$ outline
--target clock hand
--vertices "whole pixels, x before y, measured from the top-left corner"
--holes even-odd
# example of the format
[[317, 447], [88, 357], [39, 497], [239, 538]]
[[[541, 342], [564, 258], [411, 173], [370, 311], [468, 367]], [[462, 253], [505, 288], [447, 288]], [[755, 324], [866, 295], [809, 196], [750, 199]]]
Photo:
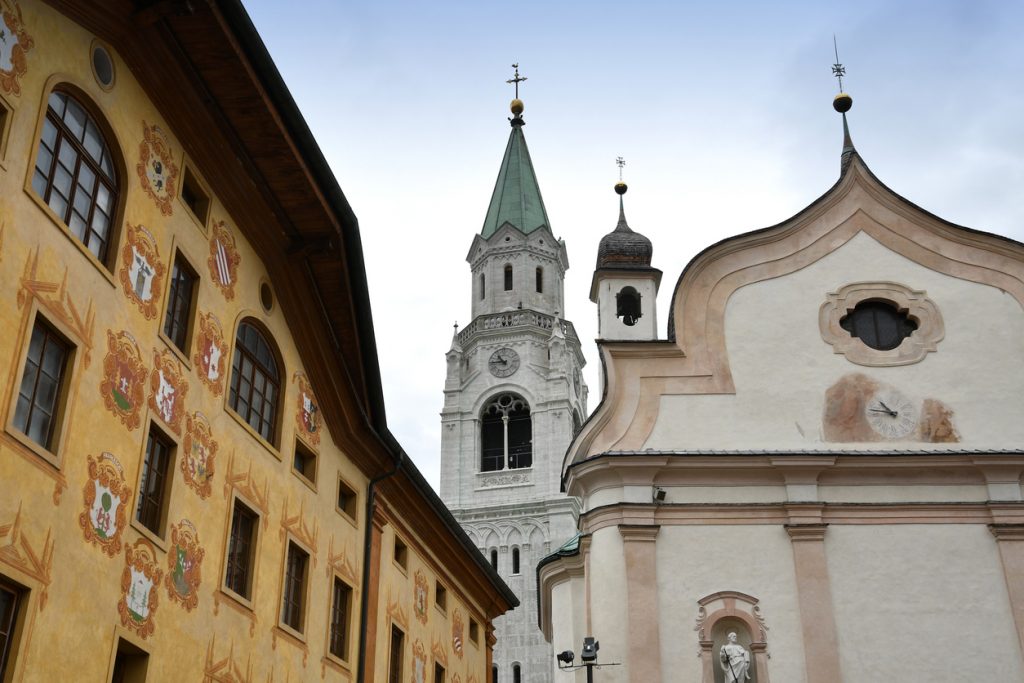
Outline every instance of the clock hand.
[[877, 402], [888, 412], [890, 416], [894, 417], [898, 416], [898, 413], [890, 408], [883, 402], [880, 400]]
[[868, 410], [870, 411], [868, 412], [874, 412], [883, 413], [891, 415], [895, 415], [892, 411], [880, 409], [872, 408]]

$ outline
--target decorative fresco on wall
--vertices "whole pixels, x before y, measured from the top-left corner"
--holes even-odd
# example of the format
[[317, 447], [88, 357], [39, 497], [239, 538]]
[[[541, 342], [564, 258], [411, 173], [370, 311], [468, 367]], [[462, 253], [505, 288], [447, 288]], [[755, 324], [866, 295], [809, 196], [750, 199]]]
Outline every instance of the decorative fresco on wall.
[[921, 398], [905, 392], [898, 387], [878, 381], [862, 373], [848, 373], [826, 390], [823, 417], [823, 431], [825, 440], [831, 442], [881, 442], [904, 441], [934, 443], [955, 443], [960, 441], [952, 409], [936, 398]]
[[126, 239], [121, 254], [122, 265], [120, 270], [119, 277], [126, 296], [138, 306], [140, 311], [147, 320], [156, 318], [158, 311], [158, 302], [166, 268], [160, 260], [156, 240], [150, 231], [143, 226], [126, 223]]
[[158, 560], [154, 546], [147, 539], [139, 539], [134, 545], [125, 547], [125, 567], [122, 573], [121, 585], [122, 595], [117, 607], [122, 626], [136, 632], [140, 638], [146, 639], [155, 629], [154, 619], [159, 600], [156, 588], [163, 577], [163, 572], [158, 566]]
[[413, 683], [427, 683], [427, 653], [424, 645], [418, 638], [413, 642], [412, 653], [412, 660], [413, 662], [411, 679]]
[[461, 659], [464, 653], [463, 647], [464, 643], [464, 630], [463, 617], [461, 611], [456, 607], [452, 613], [452, 650], [455, 655]]
[[125, 479], [123, 467], [114, 455], [104, 451], [98, 458], [88, 455], [88, 479], [83, 489], [84, 509], [79, 516], [79, 525], [82, 530], [86, 541], [99, 546], [102, 551], [113, 558], [121, 549], [121, 536], [126, 525], [127, 513], [126, 509], [130, 502], [132, 492]]
[[51, 578], [54, 544], [50, 527], [47, 529], [45, 538], [41, 544], [34, 544], [23, 532], [22, 505], [19, 501], [18, 509], [12, 521], [0, 525], [0, 562], [12, 567], [39, 582], [41, 588], [39, 600], [40, 613], [46, 605]]
[[269, 517], [269, 483], [266, 478], [261, 486], [252, 473], [252, 464], [250, 460], [248, 469], [235, 471], [234, 466], [234, 450], [229, 455], [223, 493], [225, 500], [230, 500], [233, 490], [236, 490], [261, 512], [261, 524], [263, 528], [267, 528]]
[[177, 525], [173, 525], [170, 531], [171, 549], [168, 553], [167, 572], [165, 583], [170, 600], [179, 604], [189, 612], [198, 605], [198, 591], [201, 581], [201, 565], [205, 552], [199, 542], [197, 530], [190, 520], [184, 518]]
[[251, 655], [247, 658], [244, 668], [239, 660], [234, 659], [234, 644], [232, 640], [227, 655], [221, 658], [215, 657], [216, 636], [212, 636], [208, 646], [204, 666], [204, 683], [254, 683], [252, 668]]
[[414, 615], [424, 625], [428, 623], [428, 606], [429, 602], [428, 589], [428, 581], [426, 575], [420, 570], [416, 570], [414, 577]]
[[241, 259], [237, 249], [234, 236], [224, 221], [215, 221], [212, 227], [210, 241], [210, 255], [208, 259], [208, 266], [214, 282], [224, 296], [227, 301], [232, 301], [235, 295], [234, 288], [237, 278], [238, 267]]
[[0, 0], [0, 90], [19, 97], [21, 93], [21, 85], [19, 81], [27, 72], [27, 54], [34, 46], [34, 40], [26, 31], [20, 6], [17, 0]]
[[359, 582], [349, 553], [347, 544], [340, 553], [335, 554], [334, 549], [334, 539], [332, 535], [329, 542], [328, 560], [326, 568], [326, 574], [328, 578], [332, 578], [333, 574], [336, 573], [346, 580], [352, 588], [358, 587]]
[[224, 389], [224, 373], [228, 348], [224, 338], [223, 329], [219, 320], [213, 313], [201, 313], [198, 318], [196, 349], [193, 359], [197, 368], [197, 373], [201, 382], [208, 387], [214, 396], [220, 396]]
[[312, 567], [316, 567], [317, 562], [319, 522], [314, 518], [312, 528], [304, 518], [304, 498], [300, 498], [300, 508], [297, 514], [289, 515], [290, 500], [286, 499], [281, 522], [280, 537], [282, 541], [286, 540], [288, 533], [290, 533], [308, 548], [311, 554]]
[[434, 639], [432, 639], [431, 651], [435, 661], [440, 662], [446, 669], [448, 666], [448, 657], [446, 649], [442, 642]]
[[150, 387], [149, 406], [177, 435], [181, 436], [182, 420], [185, 411], [184, 400], [189, 388], [180, 363], [168, 349], [161, 352], [154, 349], [154, 366], [150, 376]]
[[186, 417], [186, 432], [183, 443], [183, 454], [180, 460], [180, 467], [186, 482], [203, 500], [212, 493], [212, 480], [215, 470], [215, 458], [218, 446], [212, 435], [209, 421], [203, 413], [197, 412]]
[[314, 447], [319, 445], [322, 420], [320, 413], [319, 406], [307, 376], [301, 371], [296, 371], [293, 377], [293, 383], [297, 383], [299, 388], [297, 395], [296, 425], [302, 438]]
[[140, 425], [142, 407], [145, 401], [145, 385], [147, 370], [143, 362], [140, 349], [134, 337], [125, 330], [117, 333], [107, 330], [107, 343], [108, 351], [103, 362], [103, 379], [100, 385], [100, 391], [105, 408], [116, 415], [128, 430], [134, 430]]
[[163, 215], [170, 216], [173, 211], [173, 201], [177, 193], [178, 169], [173, 160], [169, 141], [165, 133], [156, 125], [149, 126], [143, 120], [143, 140], [140, 144], [139, 153], [139, 161], [136, 168], [143, 189], [155, 202]]
[[82, 308], [74, 303], [68, 292], [68, 270], [65, 265], [62, 280], [58, 283], [39, 279], [37, 272], [39, 263], [39, 248], [37, 247], [29, 255], [22, 274], [17, 299], [19, 310], [35, 297], [42, 307], [60, 320], [76, 334], [81, 344], [80, 348], [83, 354], [83, 365], [87, 370], [90, 366], [95, 322], [95, 315], [92, 300], [89, 300], [82, 315]]

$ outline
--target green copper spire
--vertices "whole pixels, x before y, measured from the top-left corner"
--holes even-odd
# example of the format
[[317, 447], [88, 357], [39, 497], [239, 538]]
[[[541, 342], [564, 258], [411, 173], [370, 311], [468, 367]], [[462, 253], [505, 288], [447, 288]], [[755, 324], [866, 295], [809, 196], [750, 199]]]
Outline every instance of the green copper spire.
[[522, 130], [526, 122], [522, 119], [523, 103], [518, 98], [518, 83], [526, 79], [520, 77], [516, 69], [516, 77], [508, 83], [516, 83], [517, 97], [512, 101], [511, 109], [514, 116], [510, 120], [512, 129], [491, 200], [481, 232], [482, 237], [489, 238], [503, 225], [508, 222], [527, 235], [543, 226], [550, 227], [536, 176]]

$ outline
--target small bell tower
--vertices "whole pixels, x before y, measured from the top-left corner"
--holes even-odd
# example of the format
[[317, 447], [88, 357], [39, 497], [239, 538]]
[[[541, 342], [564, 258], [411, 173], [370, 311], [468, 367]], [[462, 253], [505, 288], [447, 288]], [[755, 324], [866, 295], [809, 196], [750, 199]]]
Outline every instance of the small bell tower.
[[626, 162], [619, 156], [616, 160], [620, 170], [620, 179], [614, 188], [619, 197], [620, 208], [618, 222], [614, 230], [603, 237], [599, 244], [596, 267], [592, 280], [590, 300], [598, 305], [598, 322], [599, 338], [603, 340], [656, 340], [657, 336], [656, 298], [662, 275], [661, 271], [651, 267], [653, 249], [651, 241], [628, 226], [624, 212], [624, 196], [628, 188], [622, 180], [622, 169]]

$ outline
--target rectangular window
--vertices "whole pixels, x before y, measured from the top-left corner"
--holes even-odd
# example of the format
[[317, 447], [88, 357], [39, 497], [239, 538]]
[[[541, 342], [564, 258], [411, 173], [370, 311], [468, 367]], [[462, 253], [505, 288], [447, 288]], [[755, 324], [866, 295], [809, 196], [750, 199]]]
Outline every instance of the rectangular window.
[[352, 589], [339, 578], [335, 576], [334, 581], [330, 626], [329, 649], [332, 654], [342, 660], [347, 661], [351, 600]]
[[393, 555], [394, 561], [397, 564], [403, 569], [407, 569], [407, 558], [408, 552], [407, 547], [396, 535], [394, 543], [394, 551]]
[[14, 587], [0, 580], [0, 680], [6, 680], [5, 676], [8, 669], [13, 669], [13, 658], [11, 654], [12, 644], [21, 598], [21, 592]]
[[469, 638], [471, 642], [477, 645], [479, 644], [479, 623], [475, 620], [471, 618], [469, 622]]
[[434, 683], [445, 683], [445, 670], [441, 664], [435, 662], [434, 673]]
[[31, 439], [48, 450], [53, 451], [58, 417], [58, 404], [61, 398], [64, 378], [72, 347], [38, 316], [34, 324], [16, 404], [13, 425]]
[[153, 427], [151, 427], [147, 442], [140, 483], [136, 514], [138, 521], [155, 534], [162, 538], [166, 516], [166, 502], [169, 497], [169, 488], [172, 477], [168, 477], [169, 463], [173, 455], [174, 444]]
[[447, 606], [447, 590], [439, 583], [437, 583], [435, 589], [435, 604], [441, 611], [446, 612]]
[[293, 469], [300, 475], [308, 481], [315, 484], [316, 478], [317, 457], [315, 453], [296, 439], [293, 463]]
[[201, 224], [205, 226], [208, 218], [210, 201], [208, 196], [190, 168], [186, 166], [184, 171], [181, 192], [181, 198]]
[[254, 549], [259, 515], [239, 500], [235, 499], [228, 550], [225, 586], [240, 596], [249, 599], [250, 597], [255, 555]]
[[536, 293], [543, 293], [543, 268], [539, 267], [536, 270]]
[[513, 288], [513, 267], [510, 265], [506, 265], [504, 269], [504, 291], [511, 291]]
[[309, 558], [309, 554], [290, 541], [287, 554], [282, 613], [282, 622], [301, 634], [303, 630], [305, 591]]
[[347, 485], [339, 476], [338, 485], [337, 509], [343, 513], [354, 521], [356, 520], [357, 512], [357, 495], [354, 489]]
[[166, 313], [163, 330], [164, 334], [183, 352], [187, 354], [192, 317], [194, 294], [198, 276], [181, 254], [176, 253], [170, 279]]
[[486, 281], [485, 274], [481, 272], [480, 277], [480, 298], [482, 301], [485, 297], [486, 291]]
[[388, 683], [403, 683], [402, 667], [404, 658], [404, 635], [400, 629], [396, 626], [392, 625], [389, 659], [389, 664]]
[[149, 654], [126, 640], [118, 638], [118, 643], [111, 683], [145, 683], [149, 660]]

